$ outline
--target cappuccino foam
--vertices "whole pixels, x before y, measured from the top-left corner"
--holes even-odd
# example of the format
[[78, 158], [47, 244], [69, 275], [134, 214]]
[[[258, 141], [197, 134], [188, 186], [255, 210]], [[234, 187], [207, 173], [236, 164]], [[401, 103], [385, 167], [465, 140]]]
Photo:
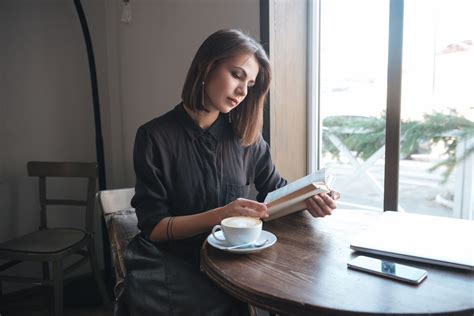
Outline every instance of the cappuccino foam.
[[232, 227], [241, 228], [256, 226], [260, 224], [261, 224], [261, 220], [257, 218], [252, 217], [248, 217], [241, 216], [237, 217], [233, 217], [225, 219], [222, 223], [223, 225]]

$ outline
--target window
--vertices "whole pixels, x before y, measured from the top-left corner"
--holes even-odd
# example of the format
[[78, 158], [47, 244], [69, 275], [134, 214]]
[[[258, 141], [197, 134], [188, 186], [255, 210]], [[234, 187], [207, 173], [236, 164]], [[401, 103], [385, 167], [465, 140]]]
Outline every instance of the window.
[[[313, 112], [311, 125], [319, 130], [321, 147], [314, 138], [311, 153], [312, 169], [326, 166], [337, 176], [336, 187], [341, 193], [340, 207], [383, 210], [385, 198], [395, 198], [399, 210], [432, 215], [467, 218], [473, 218], [474, 175], [474, 95], [471, 87], [474, 80], [474, 21], [470, 16], [474, 9], [474, 3], [469, 0], [405, 0], [358, 0], [314, 0], [310, 19], [312, 34], [312, 104]], [[387, 85], [388, 69], [396, 69], [396, 59], [388, 59], [389, 46], [402, 49], [394, 37], [390, 37], [390, 26], [394, 32], [403, 30], [402, 64], [397, 73], [401, 76], [401, 90], [392, 84], [391, 89], [401, 101], [398, 116], [387, 110]], [[400, 123], [400, 147], [386, 157], [386, 134], [393, 135], [394, 119]], [[386, 167], [399, 169], [394, 197], [388, 188], [393, 181], [385, 181]], [[400, 20], [399, 29], [389, 25], [390, 18]], [[394, 14], [394, 4], [403, 10], [403, 14]]]

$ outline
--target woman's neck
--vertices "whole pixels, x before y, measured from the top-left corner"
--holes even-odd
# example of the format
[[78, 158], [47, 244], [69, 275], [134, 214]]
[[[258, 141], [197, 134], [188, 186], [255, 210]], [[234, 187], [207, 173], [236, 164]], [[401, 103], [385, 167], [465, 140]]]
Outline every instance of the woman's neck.
[[207, 112], [205, 111], [193, 111], [189, 109], [186, 105], [184, 105], [184, 109], [197, 125], [201, 128], [205, 130], [209, 128], [217, 119], [219, 115], [219, 111], [216, 110]]

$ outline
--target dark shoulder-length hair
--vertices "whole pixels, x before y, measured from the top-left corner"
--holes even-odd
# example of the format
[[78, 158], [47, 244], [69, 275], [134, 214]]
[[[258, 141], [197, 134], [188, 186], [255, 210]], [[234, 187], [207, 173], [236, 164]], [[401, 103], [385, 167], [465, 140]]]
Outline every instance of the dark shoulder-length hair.
[[202, 83], [205, 82], [212, 70], [222, 61], [226, 59], [242, 53], [254, 55], [259, 65], [259, 70], [254, 86], [248, 90], [247, 96], [239, 105], [228, 114], [235, 134], [241, 139], [241, 144], [245, 146], [251, 145], [255, 143], [261, 131], [263, 124], [263, 109], [266, 96], [268, 92], [271, 80], [271, 69], [269, 60], [265, 51], [261, 45], [252, 38], [239, 30], [231, 29], [224, 29], [211, 34], [202, 44], [199, 48], [192, 62], [185, 81], [182, 92], [182, 99], [185, 105], [190, 109], [194, 111], [206, 111], [202, 102]]

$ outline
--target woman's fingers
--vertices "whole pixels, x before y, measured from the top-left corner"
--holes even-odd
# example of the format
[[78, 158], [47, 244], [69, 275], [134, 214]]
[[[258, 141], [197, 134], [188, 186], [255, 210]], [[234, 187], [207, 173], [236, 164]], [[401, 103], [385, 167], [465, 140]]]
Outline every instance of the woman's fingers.
[[335, 191], [331, 191], [335, 194], [337, 194], [338, 195], [333, 197], [325, 193], [322, 193], [318, 195], [318, 196], [322, 198], [322, 201], [324, 201], [325, 205], [329, 207], [331, 210], [336, 208], [336, 204], [335, 200], [339, 198], [339, 193]]
[[246, 207], [237, 206], [235, 209], [236, 213], [235, 217], [236, 216], [246, 216], [264, 218], [268, 217], [268, 214], [265, 212], [259, 211]]
[[245, 207], [256, 210], [256, 211], [261, 212], [265, 212], [267, 211], [267, 207], [264, 203], [260, 203], [255, 201], [242, 198], [240, 198], [236, 200], [240, 206]]
[[[238, 198], [227, 206], [231, 206], [230, 211], [226, 217], [233, 216], [247, 216], [263, 218], [268, 218], [267, 206], [263, 203], [260, 203], [255, 201], [243, 198]], [[332, 214], [332, 210], [336, 208], [336, 204], [335, 199], [338, 199], [339, 193], [334, 191], [330, 194], [323, 193], [314, 196], [306, 200], [306, 204], [310, 213], [315, 217], [323, 217]]]
[[235, 204], [234, 209], [237, 215], [245, 216], [258, 217], [264, 218], [268, 217], [267, 208], [266, 204], [261, 203], [251, 200], [240, 198], [232, 202]]
[[308, 206], [308, 210], [313, 217], [324, 217], [325, 215], [324, 213], [319, 206], [313, 199], [314, 198], [310, 198], [306, 200], [306, 205]]
[[308, 207], [309, 212], [314, 216], [317, 217], [323, 217], [327, 215], [331, 215], [332, 214], [332, 210], [336, 208], [336, 204], [334, 200], [329, 196], [325, 193], [320, 193], [322, 194], [316, 195], [314, 196], [309, 199], [305, 200]]
[[[332, 214], [332, 210], [333, 208], [331, 207], [334, 202], [324, 193], [323, 193], [314, 197], [313, 198], [325, 214], [326, 215], [330, 215]], [[324, 197], [320, 196], [323, 194], [326, 196]], [[334, 207], [335, 209], [335, 205], [334, 203]]]

